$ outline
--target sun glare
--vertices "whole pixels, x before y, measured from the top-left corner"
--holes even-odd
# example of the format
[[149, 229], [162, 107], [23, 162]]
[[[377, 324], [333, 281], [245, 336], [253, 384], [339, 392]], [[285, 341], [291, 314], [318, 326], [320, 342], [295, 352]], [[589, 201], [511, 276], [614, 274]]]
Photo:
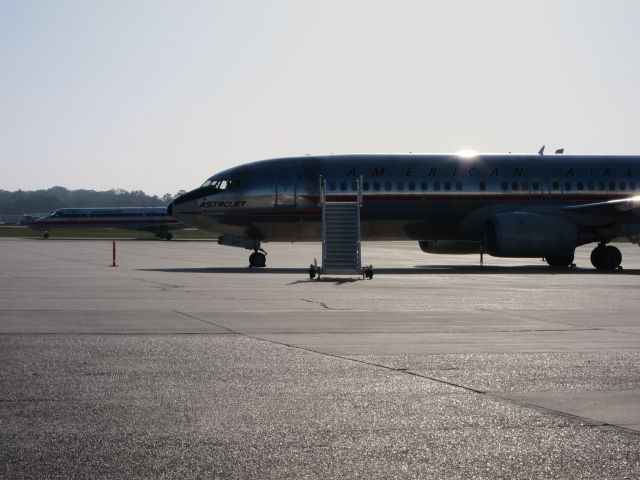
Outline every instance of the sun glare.
[[464, 149], [457, 152], [457, 156], [463, 158], [473, 158], [477, 156], [478, 154], [475, 150]]

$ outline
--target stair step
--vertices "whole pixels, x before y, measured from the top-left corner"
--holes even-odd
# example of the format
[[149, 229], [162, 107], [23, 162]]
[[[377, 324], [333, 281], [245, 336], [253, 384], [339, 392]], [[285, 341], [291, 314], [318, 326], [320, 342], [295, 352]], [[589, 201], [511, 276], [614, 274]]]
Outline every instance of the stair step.
[[327, 273], [360, 274], [360, 247], [359, 210], [360, 206], [357, 201], [338, 202], [334, 201], [325, 201], [323, 205], [323, 270]]

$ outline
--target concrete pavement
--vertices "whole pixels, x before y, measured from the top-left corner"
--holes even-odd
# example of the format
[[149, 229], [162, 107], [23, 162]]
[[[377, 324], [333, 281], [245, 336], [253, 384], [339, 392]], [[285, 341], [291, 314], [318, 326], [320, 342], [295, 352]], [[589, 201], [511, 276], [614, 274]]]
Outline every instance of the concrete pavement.
[[556, 273], [537, 260], [485, 258], [486, 268], [479, 270], [476, 256], [436, 256], [423, 254], [414, 243], [364, 243], [363, 257], [378, 272], [372, 281], [338, 277], [309, 282], [305, 267], [321, 253], [319, 244], [268, 244], [268, 269], [256, 271], [247, 268], [247, 252], [206, 242], [118, 241], [118, 267], [111, 268], [111, 243], [99, 240], [0, 240], [0, 476], [7, 478], [161, 478], [640, 478], [640, 325], [639, 310], [640, 248], [624, 245], [623, 272], [596, 273], [588, 263], [589, 248], [578, 249], [575, 269]]

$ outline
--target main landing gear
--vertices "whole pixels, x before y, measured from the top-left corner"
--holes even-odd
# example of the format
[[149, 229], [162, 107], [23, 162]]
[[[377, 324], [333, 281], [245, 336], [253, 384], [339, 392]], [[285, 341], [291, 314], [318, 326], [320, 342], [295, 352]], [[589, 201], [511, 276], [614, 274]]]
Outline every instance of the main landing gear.
[[615, 270], [621, 268], [622, 255], [619, 249], [613, 246], [600, 243], [592, 252], [590, 258], [592, 265], [599, 270]]
[[[619, 249], [613, 246], [601, 242], [592, 252], [590, 256], [591, 263], [596, 269], [606, 271], [613, 271], [621, 268], [622, 255]], [[574, 267], [574, 254], [560, 256], [548, 256], [543, 259], [552, 267], [559, 268]]]
[[266, 267], [266, 252], [262, 249], [258, 249], [251, 254], [249, 258], [249, 266], [253, 268], [261, 268]]

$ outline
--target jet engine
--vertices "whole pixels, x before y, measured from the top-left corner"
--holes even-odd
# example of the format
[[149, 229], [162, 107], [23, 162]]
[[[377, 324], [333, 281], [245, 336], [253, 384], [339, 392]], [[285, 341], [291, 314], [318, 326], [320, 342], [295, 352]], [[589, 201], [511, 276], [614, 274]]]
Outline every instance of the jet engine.
[[493, 215], [487, 222], [484, 235], [484, 244], [488, 253], [497, 257], [545, 257], [549, 258], [566, 257], [573, 258], [573, 253], [577, 245], [577, 228], [575, 223], [572, 219], [563, 216], [525, 212], [510, 212]]
[[480, 250], [480, 242], [451, 240], [423, 240], [419, 242], [420, 248], [423, 252], [433, 254], [467, 254], [478, 253]]

